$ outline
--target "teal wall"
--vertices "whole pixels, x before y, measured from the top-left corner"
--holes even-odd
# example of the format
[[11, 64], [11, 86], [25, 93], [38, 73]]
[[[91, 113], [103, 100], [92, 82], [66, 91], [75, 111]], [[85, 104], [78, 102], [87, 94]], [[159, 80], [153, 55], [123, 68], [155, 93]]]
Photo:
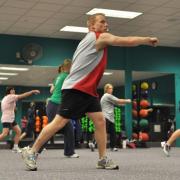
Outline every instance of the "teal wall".
[[[157, 84], [157, 89], [155, 90], [150, 89], [149, 92], [150, 96], [149, 100], [153, 103], [151, 104], [175, 104], [175, 75], [173, 74], [168, 74], [170, 75], [166, 75], [154, 78], [145, 79], [138, 81], [133, 81], [133, 85], [134, 84], [139, 87], [141, 82], [147, 82], [150, 87], [152, 82], [156, 82]], [[168, 84], [168, 89], [167, 87]]]
[[126, 68], [133, 70], [144, 71], [151, 71], [164, 72], [179, 73], [180, 61], [180, 52], [179, 54], [180, 48], [159, 47], [153, 48], [155, 47], [142, 46], [138, 46], [140, 47], [132, 48], [127, 48], [127, 61]]
[[[114, 69], [125, 70], [129, 73], [126, 73], [127, 77], [126, 78], [127, 82], [125, 84], [125, 98], [131, 98], [131, 93], [130, 83], [131, 76], [132, 71], [151, 71], [164, 72], [175, 73], [176, 78], [175, 85], [180, 84], [180, 79], [176, 77], [178, 77], [180, 73], [179, 66], [180, 68], [180, 48], [160, 47], [156, 47], [156, 48], [144, 46], [137, 47], [128, 48], [120, 47], [109, 47], [108, 52], [108, 62], [107, 69]], [[28, 37], [18, 36], [0, 35], [0, 64], [23, 64], [16, 60], [15, 55], [17, 51], [21, 51], [24, 46], [29, 43], [36, 43], [40, 44], [43, 48], [43, 54], [42, 58], [34, 62], [34, 65], [47, 66], [56, 66], [63, 62], [63, 58], [72, 58], [73, 53], [76, 48], [78, 41], [72, 40], [56, 39], [48, 38]], [[179, 93], [179, 88], [177, 87], [175, 88], [176, 100], [176, 106], [180, 100], [180, 97], [176, 94]], [[132, 117], [128, 116], [128, 121], [127, 126], [129, 136], [131, 133], [131, 128], [129, 128], [129, 124], [132, 120]], [[126, 115], [129, 110], [129, 106], [125, 106]], [[180, 128], [180, 124], [177, 123], [177, 128]], [[178, 113], [176, 110], [176, 116], [178, 117]]]
[[[180, 61], [180, 48], [160, 47], [155, 48], [146, 46], [141, 46], [137, 47], [126, 48], [122, 47], [108, 47], [108, 63], [107, 68], [110, 69], [130, 70], [149, 71], [170, 72], [175, 73], [179, 73]], [[40, 44], [43, 48], [43, 56], [38, 60], [34, 62], [35, 65], [39, 65], [46, 66], [44, 65], [53, 66], [57, 66], [62, 62], [64, 58], [72, 58], [74, 50], [75, 50], [79, 41], [72, 40], [58, 39], [48, 38], [28, 37], [20, 36], [0, 35], [0, 64], [24, 64], [18, 61], [17, 61], [15, 56], [16, 52], [20, 52], [24, 46], [30, 43], [35, 43]]]
[[[176, 126], [179, 130], [180, 128], [180, 92], [179, 94], [180, 90], [180, 74], [176, 74], [175, 77], [175, 86], [176, 84], [175, 89], [176, 89], [175, 92], [176, 92], [175, 96], [175, 100], [176, 110], [175, 108], [176, 112]], [[177, 146], [180, 147], [180, 140], [177, 140], [176, 143]]]
[[66, 40], [55, 39], [49, 38], [26, 37], [22, 36], [18, 36], [0, 35], [0, 60], [0, 64], [17, 64], [24, 65], [24, 63], [20, 62], [16, 59], [16, 52], [21, 52], [23, 48], [23, 47], [29, 43], [36, 43], [42, 46], [43, 48], [43, 56], [39, 59], [36, 61], [34, 61], [34, 65], [47, 66], [57, 66], [63, 62], [63, 59], [68, 58], [72, 58], [74, 50], [75, 50], [78, 43], [78, 41]]

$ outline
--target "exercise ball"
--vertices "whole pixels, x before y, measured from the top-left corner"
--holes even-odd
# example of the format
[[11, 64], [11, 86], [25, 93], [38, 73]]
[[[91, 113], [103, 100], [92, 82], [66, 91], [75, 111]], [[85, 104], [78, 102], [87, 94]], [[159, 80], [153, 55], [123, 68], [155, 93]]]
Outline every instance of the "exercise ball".
[[132, 91], [136, 91], [136, 85], [134, 83], [132, 86]]
[[132, 115], [133, 117], [137, 117], [138, 113], [136, 112], [138, 111], [133, 109], [132, 111]]
[[141, 85], [141, 89], [146, 90], [150, 87], [149, 86], [147, 82], [142, 82]]
[[147, 128], [149, 124], [148, 120], [146, 119], [141, 119], [139, 123], [140, 128], [143, 129]]
[[141, 109], [139, 112], [140, 117], [143, 118], [148, 116], [148, 110], [144, 109]]
[[133, 119], [135, 120], [132, 120], [132, 126], [133, 128], [137, 128], [137, 120]]
[[149, 101], [144, 99], [140, 101], [140, 104], [141, 108], [146, 108], [150, 106], [150, 103], [148, 102]]
[[149, 136], [148, 133], [142, 132], [140, 132], [139, 135], [139, 140], [144, 141], [148, 141], [149, 140]]

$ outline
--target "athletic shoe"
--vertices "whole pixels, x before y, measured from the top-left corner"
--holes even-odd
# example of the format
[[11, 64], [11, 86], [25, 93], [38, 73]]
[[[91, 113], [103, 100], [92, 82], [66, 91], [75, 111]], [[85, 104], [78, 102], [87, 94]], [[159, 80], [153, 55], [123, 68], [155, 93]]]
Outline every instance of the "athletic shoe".
[[95, 147], [94, 143], [90, 142], [88, 145], [92, 152], [94, 151]]
[[37, 170], [36, 159], [37, 161], [37, 154], [35, 153], [31, 153], [31, 149], [30, 147], [26, 147], [22, 149], [22, 157], [26, 166], [28, 170], [35, 171]]
[[72, 158], [79, 158], [79, 155], [75, 153], [74, 154], [69, 156], [65, 155], [65, 157]]
[[16, 147], [14, 147], [12, 150], [13, 153], [21, 153], [23, 151], [18, 147], [14, 148]]
[[118, 148], [113, 148], [110, 150], [114, 151], [118, 151]]
[[96, 166], [97, 169], [104, 169], [111, 170], [115, 170], [119, 169], [119, 166], [115, 164], [114, 164], [112, 160], [107, 158], [107, 157], [102, 158], [104, 159], [99, 160]]
[[164, 154], [168, 157], [169, 156], [171, 155], [169, 154], [170, 152], [170, 146], [166, 144], [168, 143], [164, 142], [161, 142], [161, 146], [163, 149]]

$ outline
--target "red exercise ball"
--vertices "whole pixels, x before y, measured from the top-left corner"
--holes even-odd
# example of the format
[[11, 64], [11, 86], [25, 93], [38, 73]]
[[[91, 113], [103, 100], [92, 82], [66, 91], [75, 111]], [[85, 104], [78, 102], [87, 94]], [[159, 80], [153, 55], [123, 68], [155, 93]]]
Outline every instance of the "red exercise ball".
[[148, 110], [144, 109], [141, 109], [139, 112], [140, 117], [144, 118], [148, 116]]
[[136, 112], [138, 111], [133, 109], [132, 112], [133, 117], [137, 117], [138, 113]]
[[140, 104], [141, 108], [146, 108], [150, 106], [150, 103], [146, 100], [144, 99], [140, 101]]
[[148, 133], [142, 132], [140, 132], [139, 135], [139, 140], [144, 141], [148, 141], [149, 140], [149, 136]]

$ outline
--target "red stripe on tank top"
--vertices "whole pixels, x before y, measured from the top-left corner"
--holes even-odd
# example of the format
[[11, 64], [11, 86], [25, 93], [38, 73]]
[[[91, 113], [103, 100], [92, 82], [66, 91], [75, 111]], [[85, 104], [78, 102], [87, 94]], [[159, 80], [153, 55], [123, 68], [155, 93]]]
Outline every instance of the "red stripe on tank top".
[[98, 97], [97, 88], [98, 85], [100, 80], [103, 75], [104, 71], [106, 67], [107, 61], [107, 48], [104, 48], [103, 56], [101, 60], [94, 70], [90, 72], [87, 76], [76, 84], [73, 88], [74, 89], [76, 89], [85, 93], [89, 94], [93, 96]]

